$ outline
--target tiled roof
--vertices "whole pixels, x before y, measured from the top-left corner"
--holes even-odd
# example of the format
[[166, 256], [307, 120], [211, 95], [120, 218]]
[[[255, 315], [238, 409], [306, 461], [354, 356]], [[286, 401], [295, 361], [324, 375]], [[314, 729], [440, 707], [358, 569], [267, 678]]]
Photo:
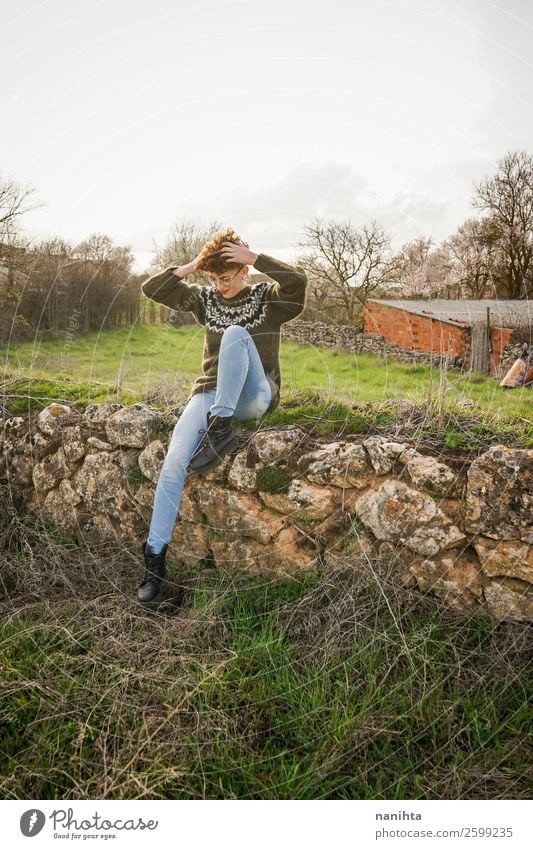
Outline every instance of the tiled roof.
[[402, 310], [415, 314], [462, 326], [471, 326], [477, 323], [486, 322], [487, 316], [487, 307], [490, 311], [490, 325], [500, 327], [516, 327], [524, 323], [533, 323], [533, 301], [521, 300], [462, 300], [440, 299], [415, 300], [399, 299], [395, 300], [371, 298], [367, 301]]

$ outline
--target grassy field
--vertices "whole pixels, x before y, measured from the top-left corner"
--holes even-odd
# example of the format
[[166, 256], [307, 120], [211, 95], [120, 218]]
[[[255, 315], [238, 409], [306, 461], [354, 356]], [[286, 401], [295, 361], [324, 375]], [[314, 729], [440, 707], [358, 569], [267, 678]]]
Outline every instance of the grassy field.
[[[184, 606], [147, 613], [135, 603], [135, 589], [142, 572], [139, 552], [114, 544], [88, 547], [12, 510], [7, 489], [0, 497], [6, 508], [0, 515], [0, 669], [0, 792], [3, 798], [59, 798], [462, 799], [530, 798], [533, 776], [530, 752], [532, 686], [531, 665], [532, 631], [528, 625], [454, 613], [442, 600], [399, 585], [397, 558], [369, 561], [354, 550], [338, 570], [311, 569], [294, 578], [268, 580], [239, 571], [171, 564], [172, 577], [186, 589]], [[444, 381], [436, 369], [288, 344], [282, 345], [283, 405], [265, 421], [311, 423], [320, 434], [386, 432], [475, 452], [498, 440], [531, 445], [531, 390], [506, 393], [485, 377], [450, 375]], [[202, 333], [197, 328], [135, 327], [60, 343], [15, 346], [6, 351], [3, 404], [15, 413], [55, 400], [148, 400], [164, 409], [187, 394], [190, 380], [200, 372]]]
[[[164, 325], [122, 328], [66, 342], [54, 341], [20, 344], [9, 348], [4, 355], [4, 389], [6, 406], [15, 413], [28, 407], [28, 397], [42, 399], [42, 403], [59, 398], [76, 401], [115, 399], [127, 403], [141, 400], [169, 405], [187, 396], [191, 382], [201, 371], [203, 329], [196, 326], [177, 329]], [[494, 379], [478, 374], [443, 373], [424, 364], [411, 365], [368, 354], [349, 354], [322, 348], [283, 343], [281, 353], [283, 408], [295, 407], [291, 420], [302, 414], [299, 402], [303, 398], [323, 409], [370, 405], [377, 409], [402, 400], [428, 408], [432, 414], [449, 412], [459, 419], [466, 413], [475, 415], [494, 430], [507, 430], [527, 444], [532, 444], [532, 389], [502, 390]], [[283, 420], [283, 411], [277, 411], [271, 421]]]

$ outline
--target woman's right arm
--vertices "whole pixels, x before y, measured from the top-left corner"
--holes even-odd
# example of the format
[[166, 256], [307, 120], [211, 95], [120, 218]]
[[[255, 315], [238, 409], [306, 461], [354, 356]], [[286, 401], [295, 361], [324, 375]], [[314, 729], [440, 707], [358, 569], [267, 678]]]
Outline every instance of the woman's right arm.
[[146, 296], [155, 301], [176, 310], [191, 311], [200, 318], [203, 310], [203, 304], [200, 297], [201, 291], [201, 286], [186, 283], [183, 278], [195, 270], [197, 258], [191, 262], [180, 266], [171, 266], [153, 275], [141, 284], [141, 290]]

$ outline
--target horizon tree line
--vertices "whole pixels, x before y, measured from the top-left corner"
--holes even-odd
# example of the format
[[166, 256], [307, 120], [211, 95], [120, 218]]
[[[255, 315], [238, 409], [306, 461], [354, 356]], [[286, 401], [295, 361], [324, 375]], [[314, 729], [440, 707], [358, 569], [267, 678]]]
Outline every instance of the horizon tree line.
[[[506, 153], [498, 162], [495, 175], [473, 184], [472, 207], [480, 213], [465, 220], [452, 235], [437, 245], [432, 236], [419, 235], [394, 251], [390, 236], [375, 219], [359, 225], [349, 220], [315, 218], [303, 227], [295, 260], [304, 267], [310, 280], [307, 305], [302, 317], [358, 325], [367, 297], [507, 299], [523, 300], [533, 297], [533, 157], [523, 149]], [[140, 284], [148, 274], [133, 274], [134, 255], [131, 246], [118, 246], [106, 234], [94, 233], [75, 246], [58, 236], [34, 242], [23, 234], [21, 224], [24, 214], [39, 205], [33, 199], [34, 189], [0, 177], [0, 343], [35, 337], [36, 331], [53, 336], [74, 330], [79, 334], [138, 322], [151, 323], [167, 320], [170, 311], [149, 302], [140, 295]], [[155, 249], [150, 271], [191, 260], [212, 232], [225, 226], [216, 219], [204, 224], [187, 219], [174, 223], [163, 247]], [[202, 274], [192, 276], [192, 282], [205, 282]]]

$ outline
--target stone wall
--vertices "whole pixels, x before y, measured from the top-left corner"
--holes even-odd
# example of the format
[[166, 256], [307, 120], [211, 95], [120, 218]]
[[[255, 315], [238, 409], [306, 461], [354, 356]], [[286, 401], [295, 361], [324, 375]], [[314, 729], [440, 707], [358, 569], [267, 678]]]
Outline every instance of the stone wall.
[[[463, 461], [422, 455], [408, 439], [398, 442], [379, 435], [322, 442], [300, 427], [288, 426], [257, 431], [240, 451], [207, 475], [188, 479], [169, 551], [169, 560], [188, 562], [207, 560], [223, 567], [289, 575], [307, 567], [333, 568], [343, 563], [355, 567], [382, 557], [398, 568], [398, 581], [436, 595], [458, 611], [486, 612], [498, 619], [533, 620], [533, 450], [494, 446], [464, 467]], [[53, 403], [34, 418], [13, 417], [4, 421], [0, 441], [0, 475], [19, 505], [81, 541], [116, 539], [136, 545], [145, 538], [157, 480], [174, 422], [163, 423], [157, 411], [139, 403], [129, 407], [108, 403], [88, 405], [84, 411]]]
[[449, 367], [461, 367], [463, 363], [462, 357], [453, 355], [449, 357], [403, 348], [385, 341], [381, 335], [374, 333], [366, 333], [344, 325], [333, 325], [322, 322], [313, 322], [301, 321], [297, 319], [282, 325], [282, 338], [287, 341], [292, 341], [302, 344], [307, 344], [350, 352], [359, 352], [393, 356], [400, 361], [411, 363], [431, 363], [438, 364], [445, 359]]
[[521, 343], [511, 343], [504, 347], [502, 352], [501, 359], [497, 372], [498, 376], [503, 377], [508, 371], [517, 359], [521, 356], [524, 345]]
[[[382, 335], [376, 333], [364, 332], [345, 325], [333, 325], [322, 322], [315, 322], [294, 320], [282, 326], [282, 338], [302, 344], [307, 344], [350, 352], [363, 352], [394, 357], [402, 362], [413, 363], [441, 364], [445, 362], [448, 368], [461, 370], [469, 368], [470, 358], [470, 333], [466, 330], [454, 328], [459, 331], [449, 355], [404, 348], [386, 341]], [[503, 377], [520, 353], [523, 344], [507, 343], [512, 331], [505, 329], [491, 328], [491, 369], [496, 379]], [[391, 309], [389, 312], [402, 313]], [[429, 345], [426, 337], [425, 344]]]

